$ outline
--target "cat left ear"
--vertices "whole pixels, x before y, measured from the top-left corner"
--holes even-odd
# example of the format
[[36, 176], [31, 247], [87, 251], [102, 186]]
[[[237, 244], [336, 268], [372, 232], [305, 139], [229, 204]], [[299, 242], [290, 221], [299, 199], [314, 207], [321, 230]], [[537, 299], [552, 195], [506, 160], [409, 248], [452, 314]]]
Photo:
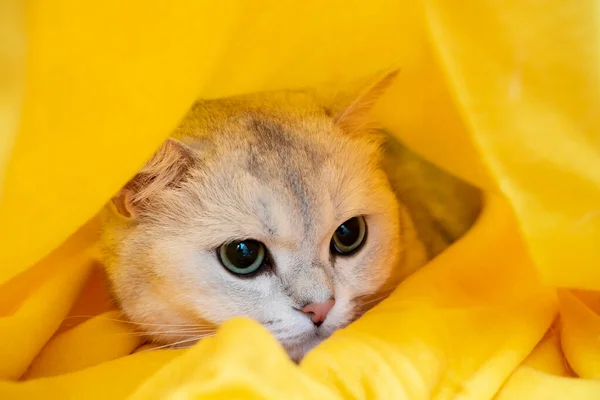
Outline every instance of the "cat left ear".
[[334, 120], [338, 126], [347, 132], [355, 132], [368, 123], [368, 115], [381, 97], [391, 85], [399, 73], [399, 68], [386, 74], [372, 85], [365, 90], [348, 106], [343, 109], [334, 116]]
[[112, 199], [113, 204], [118, 212], [126, 218], [136, 217], [150, 205], [157, 196], [168, 187], [178, 184], [184, 177], [187, 171], [194, 162], [196, 153], [194, 149], [175, 139], [169, 138], [156, 152], [141, 170]]

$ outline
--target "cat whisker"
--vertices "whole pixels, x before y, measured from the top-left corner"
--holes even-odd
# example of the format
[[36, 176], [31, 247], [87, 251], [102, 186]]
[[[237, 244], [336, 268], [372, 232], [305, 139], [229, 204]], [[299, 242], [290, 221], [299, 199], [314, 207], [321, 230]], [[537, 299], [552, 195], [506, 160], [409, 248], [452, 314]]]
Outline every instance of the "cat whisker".
[[[352, 300], [356, 303], [356, 308], [354, 318], [357, 319], [369, 310], [374, 307], [382, 301], [388, 298], [393, 291], [394, 290], [390, 290], [382, 293], [381, 292], [376, 294], [376, 297], [371, 297], [374, 295], [368, 296], [358, 297]], [[361, 301], [363, 297], [366, 300]]]
[[207, 333], [212, 333], [216, 330], [212, 329], [194, 329], [192, 330], [182, 330], [160, 331], [134, 332], [128, 332], [120, 333], [119, 335], [141, 336], [160, 335], [169, 335], [173, 336], [178, 335], [195, 335]]
[[386, 299], [386, 297], [382, 297], [380, 298], [374, 299], [363, 303], [357, 304], [356, 308], [357, 308], [360, 315], [361, 315], [373, 308], [384, 300]]
[[[357, 208], [356, 209], [352, 209], [345, 211], [345, 215], [356, 216], [356, 215], [360, 215], [365, 212], [365, 209]], [[383, 212], [369, 211], [369, 215], [374, 216], [384, 215], [385, 213]]]
[[377, 301], [381, 301], [389, 297], [391, 293], [392, 292], [387, 292], [389, 293], [380, 293], [378, 296], [374, 297], [366, 298], [365, 300], [367, 301], [362, 301], [361, 304], [369, 304]]
[[390, 289], [376, 292], [377, 293], [370, 294], [368, 295], [358, 296], [352, 299], [352, 301], [357, 302], [361, 302], [359, 301], [365, 300], [369, 301], [373, 299], [385, 298], [391, 295], [395, 289], [395, 287]]
[[[140, 353], [151, 351], [159, 350], [167, 348], [171, 348], [176, 349], [178, 345], [192, 342], [196, 342], [204, 338], [211, 337], [215, 335], [214, 332], [213, 334], [209, 334], [197, 336], [190, 338], [185, 339], [172, 343], [167, 344], [141, 351]], [[184, 347], [185, 348], [193, 347], [194, 344], [190, 346]]]
[[177, 324], [155, 323], [150, 323], [138, 322], [122, 319], [104, 317], [100, 315], [78, 315], [76, 316], [71, 316], [64, 319], [65, 321], [76, 318], [85, 318], [94, 319], [92, 318], [98, 319], [129, 324], [140, 326], [149, 326], [170, 327], [174, 327], [193, 328], [199, 326], [195, 324]]
[[367, 301], [360, 303], [359, 307], [364, 307], [372, 304], [376, 304], [386, 299], [389, 296], [384, 296], [377, 298]]

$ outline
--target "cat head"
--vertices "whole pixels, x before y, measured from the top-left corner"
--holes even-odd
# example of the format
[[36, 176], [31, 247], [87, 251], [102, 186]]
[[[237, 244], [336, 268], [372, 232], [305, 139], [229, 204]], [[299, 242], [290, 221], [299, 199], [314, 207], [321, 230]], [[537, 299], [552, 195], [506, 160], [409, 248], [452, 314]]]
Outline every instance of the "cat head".
[[105, 264], [114, 294], [124, 313], [156, 341], [178, 345], [191, 345], [199, 338], [213, 333], [218, 325], [236, 316], [246, 316], [258, 321], [275, 335], [293, 358], [300, 359], [308, 350], [338, 329], [344, 327], [385, 296], [406, 273], [401, 265], [411, 224], [401, 218], [402, 210], [381, 167], [381, 136], [365, 131], [363, 121], [372, 101], [389, 82], [389, 76], [349, 106], [338, 111], [324, 108], [308, 94], [285, 92], [198, 102], [173, 135], [113, 200], [106, 211], [104, 234]]

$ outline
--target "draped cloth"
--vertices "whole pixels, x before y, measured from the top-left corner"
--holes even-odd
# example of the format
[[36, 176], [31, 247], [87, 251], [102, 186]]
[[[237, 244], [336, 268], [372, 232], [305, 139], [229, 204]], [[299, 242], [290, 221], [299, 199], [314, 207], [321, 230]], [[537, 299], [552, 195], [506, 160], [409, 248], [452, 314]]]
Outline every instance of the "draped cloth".
[[[218, 1], [181, 0], [176, 2], [40, 0], [29, 2], [6, 0], [0, 6], [0, 398], [198, 398], [224, 398], [539, 399], [600, 399], [600, 199], [600, 13], [594, 1], [470, 1], [458, 4], [436, 0]], [[97, 233], [96, 212], [136, 171], [169, 134], [197, 98], [214, 98], [264, 90], [345, 85], [393, 65], [402, 72], [373, 115], [383, 126], [429, 160], [482, 188], [486, 194], [485, 210], [471, 232], [401, 285], [387, 300], [310, 352], [299, 366], [291, 362], [274, 338], [257, 323], [241, 318], [225, 323], [216, 335], [187, 350], [137, 350], [141, 340], [111, 307], [100, 268], [92, 259]]]

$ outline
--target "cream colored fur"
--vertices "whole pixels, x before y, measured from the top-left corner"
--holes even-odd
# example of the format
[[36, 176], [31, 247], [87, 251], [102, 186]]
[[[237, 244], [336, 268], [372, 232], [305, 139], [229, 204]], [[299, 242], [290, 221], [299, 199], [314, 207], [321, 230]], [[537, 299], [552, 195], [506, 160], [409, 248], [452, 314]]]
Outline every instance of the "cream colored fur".
[[[418, 202], [419, 192], [411, 189], [416, 185], [392, 187], [389, 180], [399, 176], [386, 171], [391, 165], [384, 160], [390, 147], [384, 135], [366, 131], [360, 122], [367, 107], [355, 104], [338, 112], [325, 108], [310, 93], [282, 92], [198, 102], [172, 136], [143, 169], [104, 210], [103, 251], [106, 270], [116, 299], [124, 313], [156, 342], [189, 346], [200, 337], [211, 334], [223, 322], [237, 316], [250, 317], [261, 323], [276, 336], [294, 359], [299, 359], [310, 349], [336, 330], [346, 326], [387, 295], [401, 281], [466, 230], [475, 217], [476, 211], [463, 212], [453, 221], [451, 217], [442, 223], [455, 228], [450, 239], [429, 240], [440, 226], [439, 221], [427, 220], [427, 201]], [[242, 239], [254, 239], [264, 243], [273, 259], [273, 269], [250, 278], [235, 276], [220, 265], [216, 250], [223, 243]], [[365, 246], [352, 257], [334, 257], [330, 252], [330, 241], [336, 228], [350, 217], [365, 216], [368, 230]], [[335, 305], [323, 325], [317, 328], [306, 315], [298, 311], [307, 303], [324, 301], [335, 297]], [[455, 179], [424, 163], [438, 173], [444, 186]], [[434, 210], [447, 199], [442, 195], [433, 202]], [[376, 87], [364, 96], [368, 104], [368, 97], [382, 88]], [[408, 209], [402, 198], [408, 198], [414, 209]], [[414, 227], [415, 214], [422, 227]], [[461, 210], [461, 202], [451, 206]]]

